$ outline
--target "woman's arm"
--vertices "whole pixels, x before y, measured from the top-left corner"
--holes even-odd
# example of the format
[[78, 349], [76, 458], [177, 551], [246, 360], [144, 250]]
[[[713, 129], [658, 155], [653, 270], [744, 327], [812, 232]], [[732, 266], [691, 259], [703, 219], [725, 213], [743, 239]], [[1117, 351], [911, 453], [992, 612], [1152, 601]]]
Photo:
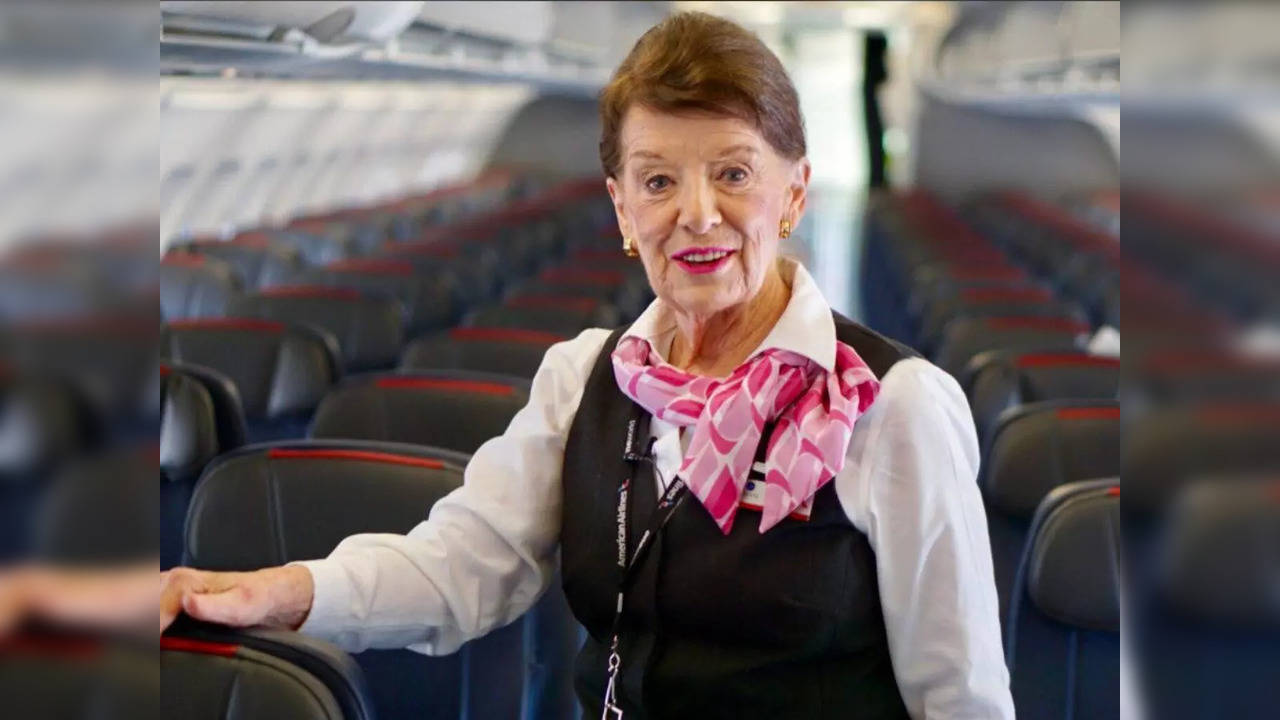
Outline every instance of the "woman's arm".
[[[311, 596], [305, 599], [301, 632], [326, 639], [352, 652], [372, 647], [406, 647], [434, 655], [452, 652], [468, 640], [516, 619], [537, 601], [555, 570], [561, 514], [561, 470], [566, 437], [581, 398], [585, 380], [609, 332], [590, 329], [574, 340], [551, 347], [533, 381], [529, 403], [515, 417], [504, 434], [482, 445], [466, 468], [464, 485], [436, 503], [426, 520], [406, 534], [367, 534], [348, 537], [325, 559], [292, 564], [284, 569], [306, 568], [310, 577]], [[202, 605], [199, 596], [220, 594], [215, 589], [185, 594], [179, 601], [183, 608], [202, 619], [219, 620], [218, 601]], [[238, 590], [228, 593], [222, 590], [227, 603], [243, 609]], [[257, 594], [268, 595], [288, 578], [282, 575]], [[296, 609], [302, 601], [290, 595], [284, 600]], [[271, 609], [258, 609], [269, 617], [280, 614]]]
[[985, 513], [976, 479], [979, 463], [976, 435], [967, 402], [954, 379], [922, 359], [900, 361], [883, 378], [881, 396], [859, 423], [870, 422], [865, 432], [855, 434], [849, 457], [861, 459], [861, 471], [840, 495], [851, 515], [864, 528], [876, 553], [880, 593], [895, 674], [911, 717], [930, 720], [985, 718], [1013, 720], [1014, 713], [1001, 641], [999, 614]]

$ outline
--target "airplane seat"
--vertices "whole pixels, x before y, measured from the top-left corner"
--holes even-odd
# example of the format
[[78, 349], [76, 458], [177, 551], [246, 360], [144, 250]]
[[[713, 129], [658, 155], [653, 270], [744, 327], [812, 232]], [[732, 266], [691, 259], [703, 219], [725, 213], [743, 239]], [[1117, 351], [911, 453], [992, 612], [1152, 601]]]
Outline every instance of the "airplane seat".
[[573, 336], [586, 329], [595, 327], [612, 328], [618, 326], [621, 321], [617, 309], [611, 305], [585, 298], [539, 297], [511, 298], [505, 305], [480, 308], [464, 318], [463, 325], [476, 327], [526, 329]]
[[1277, 561], [1280, 533], [1280, 488], [1272, 465], [1262, 472], [1238, 474], [1205, 473], [1176, 493], [1160, 518], [1157, 546], [1163, 551], [1150, 565], [1150, 581], [1136, 581], [1126, 603], [1135, 608], [1125, 619], [1126, 640], [1144, 660], [1149, 717], [1195, 720], [1223, 717], [1258, 717], [1261, 709], [1272, 708], [1280, 677], [1280, 608], [1274, 588], [1280, 587], [1280, 565]]
[[25, 557], [30, 548], [35, 509], [46, 486], [46, 481], [59, 465], [101, 445], [107, 433], [103, 416], [76, 383], [54, 376], [23, 373], [0, 366], [0, 564]]
[[1121, 476], [1121, 432], [1119, 402], [1112, 400], [1060, 400], [1018, 406], [1007, 411], [997, 419], [994, 430], [983, 448], [979, 482], [985, 501], [997, 591], [1002, 611], [1008, 608], [1015, 572], [1031, 520], [1039, 503], [1054, 488], [1070, 482]]
[[336, 340], [327, 332], [314, 327], [247, 318], [221, 318], [177, 321], [163, 327], [161, 333], [161, 356], [175, 362], [195, 364], [214, 369], [231, 379], [240, 395], [248, 425], [248, 437], [253, 441], [303, 437], [311, 413], [342, 374], [342, 366]]
[[1001, 413], [1015, 406], [1054, 400], [1079, 399], [1118, 399], [1120, 380], [1120, 358], [1099, 356], [1076, 352], [1055, 352], [1035, 353], [995, 350], [979, 354], [972, 359], [964, 374], [971, 382], [965, 387], [981, 443], [987, 437]]
[[[361, 376], [347, 379], [328, 396], [317, 411], [309, 437], [371, 440], [439, 447], [471, 454], [489, 439], [504, 433], [513, 416], [528, 403], [529, 381], [521, 378], [455, 370]], [[580, 639], [580, 630], [563, 595], [558, 578], [524, 618], [526, 665], [525, 698], [536, 718], [572, 717], [576, 702], [572, 685], [572, 664]], [[490, 637], [469, 649], [473, 662], [480, 662], [478, 654], [492, 655], [492, 663], [506, 662], [511, 650]]]
[[357, 257], [361, 254], [352, 238], [336, 233], [326, 232], [307, 225], [290, 226], [285, 228], [257, 231], [268, 235], [271, 243], [285, 246], [299, 253], [307, 266], [316, 267]]
[[1067, 720], [1071, 718], [1119, 718], [1121, 553], [1120, 546], [1120, 490], [1118, 478], [1070, 483], [1054, 489], [1040, 503], [1031, 522], [1027, 543], [1018, 568], [1017, 585], [1008, 616], [1006, 654], [1015, 706], [1019, 716], [1050, 720]]
[[521, 298], [530, 297], [554, 297], [585, 298], [614, 305], [618, 309], [622, 323], [633, 320], [645, 309], [650, 299], [647, 293], [640, 291], [630, 284], [615, 286], [607, 284], [577, 283], [571, 282], [558, 283], [535, 279], [519, 285], [507, 297], [508, 301], [519, 303]]
[[351, 371], [365, 371], [389, 368], [395, 365], [404, 341], [403, 308], [399, 301], [391, 297], [366, 295], [355, 290], [322, 286], [280, 285], [237, 297], [230, 305], [227, 313], [233, 317], [243, 317], [314, 326], [329, 332], [337, 339], [345, 368]]
[[244, 445], [246, 432], [244, 415], [236, 387], [229, 378], [211, 369], [192, 365], [161, 363], [160, 370], [162, 385], [161, 396], [162, 414], [159, 439], [160, 498], [160, 565], [162, 570], [176, 565], [181, 561], [183, 524], [195, 482], [206, 465], [218, 455]]
[[158, 340], [156, 309], [153, 297], [150, 307], [128, 314], [91, 314], [18, 323], [0, 327], [0, 356], [21, 375], [52, 376], [74, 385], [94, 416], [102, 419], [101, 427], [108, 440], [126, 442], [155, 437], [158, 410], [156, 372]]
[[[317, 440], [249, 446], [222, 456], [207, 468], [195, 491], [186, 523], [186, 565], [208, 570], [250, 570], [300, 560], [325, 557], [344, 537], [363, 532], [406, 533], [427, 518], [434, 502], [461, 485], [466, 454], [415, 445], [361, 441]], [[406, 650], [370, 650], [355, 656], [367, 674], [376, 712], [385, 718], [487, 718], [518, 717], [522, 670], [521, 623], [517, 621], [469, 644], [452, 656], [430, 657]]]
[[495, 297], [509, 279], [501, 266], [502, 261], [495, 248], [483, 245], [470, 245], [447, 241], [430, 240], [426, 242], [386, 243], [375, 257], [392, 261], [410, 263], [418, 273], [451, 276], [462, 309], [471, 307]]
[[311, 720], [374, 720], [376, 714], [364, 674], [352, 658], [331, 644], [296, 633], [264, 629], [233, 630], [180, 618], [160, 639], [159, 669], [163, 688], [159, 694], [163, 717], [197, 720], [235, 717], [256, 718], [307, 718]]
[[545, 353], [553, 344], [570, 339], [572, 335], [530, 330], [490, 327], [459, 327], [446, 332], [416, 339], [404, 349], [399, 367], [403, 371], [449, 369], [481, 371], [532, 379], [541, 365]]
[[294, 284], [345, 288], [371, 295], [392, 296], [402, 303], [405, 314], [404, 322], [406, 330], [411, 336], [443, 328], [455, 322], [461, 313], [454, 278], [446, 274], [420, 274], [410, 262], [372, 258], [363, 258], [331, 263], [323, 267], [309, 268], [295, 275]]
[[940, 301], [960, 296], [967, 291], [997, 291], [1034, 293], [1038, 290], [1049, 290], [1045, 284], [1029, 276], [1021, 267], [1010, 265], [1004, 261], [982, 265], [959, 265], [929, 261], [920, 264], [908, 273], [903, 284], [905, 304], [897, 311], [905, 314], [914, 324], [914, 330], [921, 327], [927, 311]]
[[159, 269], [159, 306], [163, 320], [208, 317], [218, 317], [224, 315], [232, 298], [243, 290], [244, 284], [239, 274], [231, 263], [216, 257], [171, 251], [161, 261]]
[[171, 247], [168, 253], [214, 257], [229, 263], [243, 280], [246, 289], [257, 289], [284, 283], [303, 266], [302, 254], [295, 248], [279, 243], [273, 243], [268, 235], [261, 233], [243, 233], [228, 241], [212, 240], [196, 240]]
[[1082, 307], [1072, 301], [1055, 298], [1048, 289], [1040, 286], [1024, 287], [972, 287], [962, 289], [954, 296], [940, 298], [924, 310], [917, 335], [919, 348], [928, 353], [936, 346], [947, 323], [959, 317], [1067, 317], [1088, 324], [1088, 316]]
[[159, 521], [155, 496], [155, 449], [149, 443], [111, 448], [86, 454], [65, 464], [45, 484], [34, 507], [30, 538], [31, 557], [37, 562], [57, 565], [106, 567], [154, 562], [158, 545]]
[[117, 305], [122, 299], [94, 268], [56, 258], [50, 261], [40, 260], [25, 261], [20, 257], [9, 257], [0, 263], [0, 322], [13, 322], [33, 319], [82, 314]]
[[428, 445], [472, 453], [488, 440], [503, 433], [516, 413], [528, 403], [529, 381], [521, 378], [463, 371], [439, 370], [397, 374], [370, 374], [346, 378], [326, 396], [315, 413], [309, 434], [313, 438], [362, 439]]
[[963, 387], [969, 382], [964, 372], [973, 357], [988, 350], [1065, 351], [1083, 351], [1090, 337], [1090, 326], [1072, 317], [1034, 317], [1000, 316], [996, 317], [961, 317], [947, 323], [932, 358], [934, 363], [957, 378]]

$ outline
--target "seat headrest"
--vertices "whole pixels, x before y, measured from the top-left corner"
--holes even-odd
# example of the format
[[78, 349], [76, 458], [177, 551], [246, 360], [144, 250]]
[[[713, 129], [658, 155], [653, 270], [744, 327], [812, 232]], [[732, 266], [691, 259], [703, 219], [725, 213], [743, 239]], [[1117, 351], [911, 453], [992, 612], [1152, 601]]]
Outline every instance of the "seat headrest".
[[162, 352], [172, 360], [208, 367], [224, 375], [232, 381], [239, 393], [246, 417], [274, 419], [310, 412], [341, 374], [341, 363], [336, 341], [331, 334], [317, 328], [254, 319], [223, 318], [179, 321], [164, 326], [161, 339]]
[[231, 299], [243, 289], [244, 283], [235, 267], [226, 261], [212, 256], [170, 251], [159, 265], [159, 279], [160, 308], [163, 319], [168, 320], [195, 317], [215, 317], [224, 314]]
[[457, 291], [456, 280], [448, 273], [418, 273], [411, 263], [386, 259], [365, 258], [332, 263], [324, 267], [304, 269], [296, 277], [296, 283], [352, 289], [365, 294], [389, 296], [397, 299], [403, 304], [406, 326], [411, 333], [419, 333], [443, 327], [456, 320], [460, 313], [460, 308], [456, 302]]
[[1120, 623], [1120, 563], [1119, 486], [1113, 481], [1076, 483], [1056, 488], [1045, 500], [1032, 528], [1024, 573], [1027, 595], [1037, 610], [1052, 619], [1073, 627], [1119, 633]]
[[473, 453], [486, 441], [503, 433], [516, 413], [529, 402], [529, 381], [519, 378], [462, 371], [435, 371], [409, 374], [381, 374], [349, 378], [327, 396], [316, 411], [309, 435], [314, 438], [364, 439], [429, 445]]
[[0, 480], [36, 477], [52, 466], [55, 462], [75, 456], [100, 442], [104, 433], [102, 416], [75, 383], [54, 377], [0, 371]]
[[[467, 319], [466, 324], [482, 327], [502, 327], [535, 330], [572, 336], [589, 327], [613, 327], [619, 323], [619, 314], [612, 304], [593, 302], [587, 307], [581, 302], [588, 299], [578, 299], [568, 302], [560, 300], [553, 304], [546, 302], [546, 298], [541, 302], [525, 305], [512, 305], [484, 308], [475, 312]], [[513, 298], [510, 303], [523, 303], [526, 298]]]
[[153, 315], [85, 315], [0, 328], [0, 357], [8, 358], [19, 371], [41, 374], [54, 374], [74, 383], [102, 417], [131, 420], [144, 415], [154, 420], [158, 407], [153, 401], [149, 406], [140, 407], [139, 399], [147, 398], [155, 399], [158, 323]]
[[160, 433], [159, 463], [162, 477], [175, 481], [184, 481], [196, 477], [206, 464], [218, 455], [242, 445], [245, 440], [245, 420], [236, 388], [229, 378], [210, 369], [191, 365], [161, 363], [160, 370], [162, 385], [162, 411]]
[[280, 243], [272, 243], [267, 235], [243, 235], [232, 241], [209, 240], [191, 242], [172, 249], [193, 254], [215, 257], [231, 264], [243, 280], [246, 287], [263, 287], [287, 281], [289, 277], [301, 267], [302, 258], [297, 249]]
[[159, 540], [159, 519], [156, 501], [156, 466], [154, 445], [92, 454], [63, 468], [49, 484], [39, 505], [34, 542], [35, 555], [44, 561], [75, 564], [117, 564], [143, 562], [156, 557]]
[[366, 296], [355, 290], [322, 286], [278, 286], [240, 297], [231, 303], [229, 313], [235, 316], [258, 318], [323, 328], [335, 336], [341, 349], [345, 366], [352, 370], [390, 367], [396, 363], [404, 337], [402, 304], [394, 298]]
[[1075, 318], [1065, 317], [959, 317], [947, 323], [938, 345], [936, 361], [939, 366], [955, 375], [962, 375], [970, 360], [979, 353], [996, 348], [1033, 351], [1054, 350], [1077, 350], [1083, 348], [1089, 336], [1089, 326]]
[[1201, 476], [1182, 488], [1168, 514], [1157, 567], [1160, 595], [1166, 604], [1194, 620], [1211, 626], [1280, 632], [1280, 484], [1271, 473], [1258, 476]]
[[556, 333], [510, 328], [460, 327], [445, 333], [416, 340], [405, 349], [399, 366], [404, 372], [437, 369], [461, 369], [495, 373], [532, 379], [540, 365], [548, 347], [568, 338]]
[[980, 436], [985, 438], [998, 415], [1015, 405], [1075, 398], [1118, 399], [1120, 366], [1117, 358], [1101, 357], [1075, 352], [1053, 352], [1031, 353], [996, 350], [977, 355], [967, 366], [965, 376], [969, 381], [966, 388]]
[[361, 532], [405, 533], [426, 518], [434, 502], [462, 484], [462, 467], [457, 454], [419, 446], [355, 441], [303, 441], [279, 444], [251, 446], [220, 457], [206, 469], [194, 493], [189, 510], [186, 529], [186, 562], [194, 567], [217, 570], [247, 570], [326, 556], [344, 537]]
[[295, 633], [266, 629], [238, 630], [213, 626], [181, 618], [160, 639], [161, 667], [165, 682], [164, 717], [200, 718], [245, 717], [315, 718], [319, 720], [372, 720], [374, 712], [364, 676], [352, 658], [328, 643]]
[[1072, 400], [1030, 404], [1014, 408], [999, 416], [984, 454], [980, 482], [991, 509], [1015, 518], [1030, 519], [1041, 501], [1052, 488], [1065, 483], [1093, 478], [1119, 476], [1121, 463], [1121, 438], [1120, 409], [1117, 401]]

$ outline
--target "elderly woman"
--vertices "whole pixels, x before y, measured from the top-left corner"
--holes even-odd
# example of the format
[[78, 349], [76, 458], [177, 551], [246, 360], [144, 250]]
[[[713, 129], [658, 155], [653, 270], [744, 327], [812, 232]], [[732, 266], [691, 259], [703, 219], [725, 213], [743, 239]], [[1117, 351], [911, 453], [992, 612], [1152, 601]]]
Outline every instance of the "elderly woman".
[[781, 718], [1012, 718], [986, 528], [976, 480], [978, 449], [966, 402], [954, 380], [910, 351], [832, 312], [805, 268], [778, 255], [779, 242], [802, 220], [810, 169], [796, 92], [778, 60], [755, 36], [728, 22], [702, 14], [678, 14], [641, 37], [603, 93], [601, 156], [626, 254], [641, 261], [658, 299], [629, 328], [590, 330], [549, 350], [533, 382], [531, 398], [503, 435], [481, 446], [466, 469], [465, 485], [436, 504], [427, 520], [407, 534], [348, 537], [328, 558], [243, 575], [176, 571], [167, 578], [163, 624], [179, 610], [215, 622], [293, 627], [349, 648], [406, 647], [442, 654], [523, 614], [547, 588], [559, 563], [570, 608], [590, 633], [577, 664], [579, 696], [590, 716]]

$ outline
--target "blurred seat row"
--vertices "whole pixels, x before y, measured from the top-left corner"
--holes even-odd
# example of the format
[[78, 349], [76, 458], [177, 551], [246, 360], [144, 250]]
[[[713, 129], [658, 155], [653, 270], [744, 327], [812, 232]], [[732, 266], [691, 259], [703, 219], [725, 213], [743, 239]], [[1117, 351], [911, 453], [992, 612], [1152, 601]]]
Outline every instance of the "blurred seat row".
[[1059, 211], [1024, 197], [998, 196], [955, 207], [924, 191], [878, 197], [868, 214], [862, 273], [863, 306], [870, 325], [914, 346], [957, 380], [970, 402], [981, 450], [979, 482], [985, 504], [1007, 657], [1018, 716], [1042, 718], [1117, 717], [1120, 612], [1118, 574], [1119, 482], [1121, 467], [1120, 359], [1088, 351], [1091, 337], [1100, 326], [1120, 327], [1116, 273], [1119, 242], [1062, 218]]

